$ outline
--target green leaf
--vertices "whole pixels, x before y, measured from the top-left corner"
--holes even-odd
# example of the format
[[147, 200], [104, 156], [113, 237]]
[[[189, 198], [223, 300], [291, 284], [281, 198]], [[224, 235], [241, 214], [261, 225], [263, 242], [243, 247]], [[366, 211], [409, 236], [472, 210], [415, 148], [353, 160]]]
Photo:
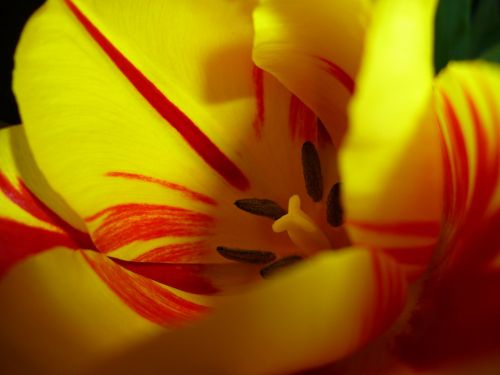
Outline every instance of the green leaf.
[[434, 64], [436, 72], [438, 72], [445, 67], [449, 60], [458, 60], [467, 58], [469, 49], [469, 41], [470, 18], [472, 7], [471, 0], [440, 0], [438, 7], [435, 20]]
[[482, 59], [499, 63], [500, 27], [500, 0], [440, 0], [436, 15], [435, 24], [434, 66], [437, 73], [446, 66], [449, 61], [456, 60], [465, 60]]
[[483, 54], [484, 52], [500, 42], [500, 2], [497, 0], [482, 0], [478, 2], [476, 11], [473, 17], [471, 32], [470, 57], [477, 57]]
[[497, 63], [500, 63], [500, 43], [499, 43], [484, 52], [480, 57], [480, 59], [481, 59]]

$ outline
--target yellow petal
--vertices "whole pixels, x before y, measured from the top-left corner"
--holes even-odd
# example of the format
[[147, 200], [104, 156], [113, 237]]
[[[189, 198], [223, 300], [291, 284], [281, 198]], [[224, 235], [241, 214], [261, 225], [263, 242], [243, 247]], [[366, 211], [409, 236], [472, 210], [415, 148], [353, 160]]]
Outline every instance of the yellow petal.
[[444, 182], [444, 223], [440, 257], [435, 258], [440, 266], [436, 268], [436, 275], [429, 279], [419, 302], [419, 308], [410, 321], [410, 327], [399, 340], [398, 351], [401, 357], [412, 365], [427, 368], [445, 363], [459, 363], [465, 359], [478, 359], [495, 353], [498, 357], [500, 325], [498, 319], [500, 312], [500, 303], [495, 296], [500, 286], [500, 274], [495, 264], [500, 251], [500, 237], [498, 230], [500, 223], [500, 112], [498, 108], [500, 97], [500, 69], [498, 65], [477, 61], [450, 64], [436, 79], [434, 102], [441, 131], [444, 148], [443, 157], [445, 171]]
[[[51, 0], [28, 22], [16, 54], [15, 91], [35, 156], [49, 181], [85, 221], [98, 247], [120, 258], [131, 259], [155, 249], [203, 242], [205, 251], [200, 254], [193, 244], [191, 253], [213, 262], [219, 260], [214, 248], [219, 245], [267, 248], [272, 232], [269, 223], [242, 213], [235, 219], [234, 201], [243, 198], [268, 198], [285, 205], [291, 194], [305, 191], [300, 169], [300, 149], [288, 130], [291, 95], [270, 76], [254, 68], [251, 58], [252, 38], [251, 3], [215, 1], [199, 3], [195, 1], [147, 3], [125, 2], [92, 2]], [[172, 222], [179, 223], [176, 231], [169, 231]], [[281, 178], [277, 184], [277, 170]]]
[[83, 248], [93, 248], [89, 236], [80, 229], [85, 227], [82, 222], [55, 191], [48, 184], [34, 160], [22, 127], [16, 126], [0, 130], [0, 241], [2, 245], [0, 253], [0, 275], [21, 259], [56, 246], [63, 246], [74, 249]]
[[450, 243], [444, 246], [451, 262], [450, 266], [468, 270], [481, 269], [492, 264], [497, 256], [500, 244], [497, 229], [500, 223], [500, 112], [497, 107], [500, 97], [500, 69], [497, 65], [481, 62], [453, 63], [442, 72], [436, 82], [435, 104], [443, 136], [444, 150], [444, 161], [446, 169], [444, 205], [445, 239]]
[[320, 0], [308, 1], [265, 0], [260, 2], [254, 13], [255, 34], [253, 56], [257, 65], [275, 76], [319, 116], [325, 124], [336, 141], [340, 140], [346, 128], [346, 107], [354, 88], [354, 79], [357, 73], [363, 48], [363, 39], [370, 16], [371, 2], [363, 0], [335, 1]]
[[[128, 196], [128, 202], [138, 198], [145, 203], [158, 201], [158, 195], [182, 202], [194, 200], [193, 206], [213, 203], [213, 189], [227, 189], [232, 184], [244, 190], [249, 182], [234, 162], [236, 149], [227, 154], [228, 142], [233, 138], [227, 130], [236, 129], [225, 121], [241, 108], [250, 120], [254, 110], [254, 97], [246, 93], [252, 89], [250, 50], [248, 41], [248, 59], [228, 55], [235, 60], [233, 73], [242, 79], [232, 81], [229, 73], [224, 77], [232, 82], [223, 94], [235, 101], [234, 106], [220, 105], [211, 95], [217, 96], [217, 85], [213, 93], [204, 91], [213, 88], [205, 84], [204, 69], [208, 59], [223, 58], [215, 55], [230, 47], [243, 45], [249, 34], [250, 18], [245, 26], [243, 10], [237, 5], [225, 7], [217, 22], [235, 21], [234, 34], [224, 39], [220, 28], [210, 28], [214, 33], [204, 33], [208, 40], [200, 40], [185, 21], [194, 13], [189, 10], [196, 4], [157, 4], [158, 9], [152, 9], [144, 3], [138, 11], [133, 3], [83, 4], [53, 0], [44, 5], [29, 23], [23, 35], [16, 57], [15, 90], [35, 156], [51, 182], [83, 218]], [[171, 35], [178, 35], [181, 30], [189, 32], [191, 43], [178, 36], [175, 45], [168, 40]], [[225, 65], [218, 62], [211, 65], [217, 72], [209, 78], [218, 80]], [[204, 12], [198, 12], [198, 18], [189, 22], [196, 24], [212, 19]], [[155, 100], [164, 105], [162, 115], [152, 107]], [[172, 22], [163, 22], [172, 14], [185, 14], [186, 18], [172, 17]], [[128, 76], [118, 69], [128, 62]], [[154, 179], [143, 185], [141, 190], [134, 182]], [[211, 129], [210, 139], [203, 135], [205, 129]], [[144, 27], [145, 23], [155, 25], [152, 31]], [[121, 53], [122, 57], [115, 61], [109, 58]], [[132, 78], [142, 74], [139, 84]], [[133, 84], [143, 85], [140, 93]], [[93, 32], [86, 30], [84, 26], [96, 28]], [[218, 164], [213, 172], [209, 163]], [[199, 129], [191, 120], [204, 127]], [[242, 134], [234, 142], [241, 142]], [[123, 174], [109, 176], [113, 172]], [[126, 173], [134, 176], [126, 179]], [[190, 118], [184, 117], [187, 110]], [[189, 186], [184, 186], [188, 177]], [[39, 79], [31, 79], [35, 74]]]
[[0, 345], [3, 349], [1, 358], [5, 370], [10, 373], [34, 372], [39, 373], [70, 372], [73, 368], [93, 359], [103, 352], [113, 350], [133, 339], [154, 331], [155, 327], [120, 300], [92, 269], [82, 256], [78, 248], [89, 248], [93, 246], [87, 234], [70, 225], [68, 221], [79, 227], [84, 227], [78, 217], [49, 185], [33, 160], [22, 125], [0, 130], [0, 306]]
[[[21, 126], [0, 130], [0, 200], [2, 207], [0, 214], [0, 238], [2, 247], [0, 254], [0, 278], [18, 262], [41, 252], [48, 251], [57, 247], [64, 247], [68, 253], [84, 249], [96, 249], [88, 234], [73, 227], [64, 220], [63, 216], [72, 218], [78, 222], [78, 218], [49, 186], [33, 160]], [[157, 323], [171, 325], [197, 316], [206, 311], [206, 307], [187, 301], [193, 299], [169, 288], [161, 286], [149, 279], [130, 272], [101, 254], [94, 251], [85, 256], [89, 263], [87, 267], [90, 273], [95, 271], [105, 282], [100, 284], [102, 288], [112, 290], [138, 314]], [[64, 256], [71, 257], [63, 254], [63, 262], [56, 257], [51, 264], [48, 260], [44, 268], [49, 266], [49, 271], [61, 278], [72, 272], [64, 263]], [[210, 275], [187, 274], [180, 265], [176, 277], [185, 277], [183, 285], [204, 284]], [[207, 266], [199, 268], [208, 273], [211, 269]], [[229, 282], [221, 277], [222, 282]], [[220, 268], [214, 267], [216, 272]]]
[[346, 249], [339, 252], [320, 255], [292, 268], [255, 289], [235, 297], [224, 304], [210, 317], [197, 325], [163, 335], [107, 361], [98, 371], [118, 373], [123, 371], [146, 373], [225, 373], [248, 374], [288, 373], [320, 365], [340, 358], [357, 349], [384, 329], [397, 317], [405, 302], [406, 284], [400, 268], [391, 260], [362, 249]]
[[16, 265], [0, 283], [0, 340], [2, 364], [12, 374], [22, 374], [24, 366], [32, 368], [31, 373], [73, 373], [110, 353], [124, 348], [137, 341], [151, 337], [163, 329], [159, 326], [149, 322], [134, 312], [118, 298], [89, 266], [81, 252], [58, 248], [42, 253]]
[[404, 262], [418, 265], [427, 261], [439, 234], [442, 193], [442, 169], [439, 132], [431, 112], [430, 99], [433, 74], [431, 58], [435, 0], [402, 2], [395, 0], [381, 0], [376, 3], [372, 23], [368, 31], [365, 53], [355, 95], [350, 107], [350, 128], [340, 153], [340, 171], [344, 187], [343, 200], [349, 232], [355, 243], [367, 245], [386, 250]]
[[[26, 138], [24, 126], [16, 125], [0, 130], [0, 172], [11, 181], [19, 177], [30, 191], [36, 192], [36, 196], [56, 213], [77, 228], [83, 229], [84, 225], [77, 215], [72, 211], [62, 199], [49, 185], [35, 161], [31, 150]], [[15, 207], [11, 202], [5, 201], [2, 204], [2, 214], [15, 219], [18, 215], [13, 211], [9, 211]], [[3, 194], [0, 199], [6, 198]]]

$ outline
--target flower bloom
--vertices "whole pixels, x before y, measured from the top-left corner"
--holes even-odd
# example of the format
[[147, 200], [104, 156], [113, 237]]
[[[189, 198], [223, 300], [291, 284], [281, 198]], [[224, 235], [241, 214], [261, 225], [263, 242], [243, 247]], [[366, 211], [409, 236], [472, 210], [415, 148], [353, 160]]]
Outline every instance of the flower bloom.
[[296, 2], [269, 0], [258, 3], [216, 0], [164, 2], [49, 0], [30, 20], [17, 50], [14, 86], [24, 125], [0, 131], [0, 239], [2, 243], [0, 297], [2, 301], [1, 338], [12, 352], [6, 368], [14, 371], [61, 371], [98, 366], [101, 371], [144, 372], [288, 373], [338, 361], [337, 370], [356, 371], [355, 362], [390, 370], [440, 365], [465, 354], [489, 355], [498, 350], [500, 302], [490, 299], [498, 284], [500, 137], [499, 93], [500, 75], [498, 67], [481, 62], [452, 64], [434, 81], [431, 62], [432, 30], [435, 1], [380, 0], [374, 5], [363, 0]]

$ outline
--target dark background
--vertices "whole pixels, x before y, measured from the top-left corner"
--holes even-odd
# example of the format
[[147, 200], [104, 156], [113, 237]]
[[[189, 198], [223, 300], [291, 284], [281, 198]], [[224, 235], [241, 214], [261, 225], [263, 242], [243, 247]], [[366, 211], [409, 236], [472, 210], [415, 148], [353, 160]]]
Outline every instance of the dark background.
[[27, 19], [44, 1], [42, 0], [0, 0], [0, 98], [0, 128], [7, 124], [15, 124], [20, 123], [19, 115], [17, 109], [14, 97], [11, 90], [11, 73], [13, 66], [13, 56], [16, 45], [23, 26]]

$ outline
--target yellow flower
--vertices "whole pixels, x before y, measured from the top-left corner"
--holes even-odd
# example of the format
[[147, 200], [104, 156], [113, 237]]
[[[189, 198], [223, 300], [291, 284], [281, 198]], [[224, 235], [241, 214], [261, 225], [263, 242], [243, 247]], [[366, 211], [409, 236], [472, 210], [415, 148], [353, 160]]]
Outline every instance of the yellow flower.
[[24, 126], [0, 130], [0, 239], [2, 243], [0, 297], [0, 335], [6, 372], [72, 372], [76, 369], [116, 373], [288, 373], [340, 361], [329, 370], [359, 371], [358, 364], [399, 373], [413, 367], [429, 367], [466, 354], [488, 354], [497, 348], [499, 303], [484, 300], [496, 290], [500, 237], [495, 232], [499, 218], [499, 68], [484, 62], [453, 64], [434, 81], [431, 54], [435, 1], [360, 0], [268, 1], [117, 1], [49, 0], [30, 20], [17, 50], [14, 86]]

